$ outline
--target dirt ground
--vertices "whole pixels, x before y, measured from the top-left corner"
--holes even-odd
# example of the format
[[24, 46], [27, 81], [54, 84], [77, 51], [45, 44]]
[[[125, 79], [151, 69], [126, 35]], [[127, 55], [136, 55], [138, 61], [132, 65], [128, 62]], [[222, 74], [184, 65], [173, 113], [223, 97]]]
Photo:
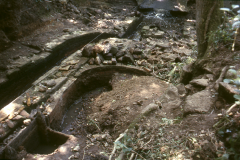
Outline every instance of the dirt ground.
[[[145, 159], [212, 159], [217, 157], [217, 150], [223, 149], [223, 144], [216, 139], [212, 126], [216, 123], [215, 117], [217, 113], [199, 114], [194, 114], [183, 117], [181, 106], [173, 111], [169, 108], [162, 108], [159, 100], [166, 92], [171, 85], [156, 78], [145, 76], [140, 77], [123, 74], [116, 74], [112, 79], [111, 87], [107, 86], [102, 88], [99, 88], [84, 95], [71, 106], [65, 117], [62, 127], [64, 133], [72, 134], [81, 139], [85, 139], [85, 143], [80, 142], [86, 156], [95, 156], [96, 150], [93, 150], [93, 146], [98, 147], [97, 153], [104, 155], [110, 155], [114, 147], [114, 142], [122, 133], [126, 133], [118, 145], [116, 153], [114, 155], [115, 158], [119, 156], [123, 159], [128, 159], [132, 156], [136, 158]], [[149, 107], [149, 104], [155, 104], [155, 107]], [[216, 143], [220, 147], [216, 149]]]

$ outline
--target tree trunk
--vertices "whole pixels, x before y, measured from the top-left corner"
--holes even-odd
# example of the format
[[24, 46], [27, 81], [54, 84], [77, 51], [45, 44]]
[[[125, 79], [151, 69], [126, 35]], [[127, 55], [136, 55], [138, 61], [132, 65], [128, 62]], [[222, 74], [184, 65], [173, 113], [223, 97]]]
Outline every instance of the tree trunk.
[[223, 13], [219, 9], [222, 5], [223, 4], [222, 0], [196, 0], [196, 23], [197, 33], [198, 53], [198, 59], [204, 57], [205, 54], [209, 46], [211, 45], [209, 41], [208, 40], [208, 33], [217, 29], [217, 28], [221, 23], [221, 21]]

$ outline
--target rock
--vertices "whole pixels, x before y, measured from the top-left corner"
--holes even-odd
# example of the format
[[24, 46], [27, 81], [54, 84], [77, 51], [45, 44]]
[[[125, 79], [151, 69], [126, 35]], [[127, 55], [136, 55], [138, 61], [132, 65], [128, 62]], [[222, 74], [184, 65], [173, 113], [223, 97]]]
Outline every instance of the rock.
[[90, 65], [93, 65], [95, 61], [95, 59], [94, 58], [90, 58], [88, 62]]
[[162, 54], [161, 57], [164, 61], [168, 61], [173, 62], [178, 58], [178, 55], [176, 54], [172, 54], [168, 53], [166, 54]]
[[62, 4], [67, 4], [67, 0], [60, 0], [58, 1]]
[[134, 49], [133, 54], [139, 55], [143, 54], [143, 51], [140, 49]]
[[78, 145], [74, 147], [73, 150], [75, 152], [81, 151], [80, 150], [80, 146]]
[[141, 16], [141, 12], [137, 11], [136, 10], [135, 15], [136, 17], [140, 17]]
[[105, 60], [111, 60], [113, 56], [113, 54], [111, 53], [107, 53], [109, 54], [106, 54], [103, 56]]
[[115, 56], [116, 55], [118, 51], [118, 47], [114, 46], [112, 46], [109, 52], [113, 54]]
[[108, 136], [109, 138], [109, 135], [107, 134], [94, 134], [93, 137], [94, 138], [99, 141], [105, 140]]
[[209, 81], [213, 81], [214, 79], [214, 75], [212, 74], [206, 74], [206, 77]]
[[164, 36], [165, 32], [163, 31], [158, 31], [152, 34], [154, 35], [150, 37], [159, 38], [165, 37]]
[[143, 25], [142, 30], [149, 30], [150, 28], [150, 26], [144, 26]]
[[12, 120], [16, 120], [17, 121], [21, 119], [24, 119], [24, 117], [20, 115], [15, 116]]
[[159, 47], [164, 49], [169, 48], [170, 48], [169, 42], [165, 42], [163, 43], [158, 43], [154, 46], [157, 47]]
[[192, 50], [184, 48], [173, 48], [173, 52], [179, 54], [181, 56], [190, 56], [192, 52]]
[[134, 60], [138, 60], [142, 59], [142, 56], [141, 55], [137, 55], [133, 54], [133, 56]]
[[112, 47], [110, 43], [106, 43], [103, 47], [103, 54], [105, 54], [109, 53]]
[[62, 66], [58, 69], [61, 71], [67, 71], [71, 69], [71, 66], [69, 65], [65, 66]]
[[66, 61], [66, 65], [74, 65], [78, 63], [80, 61], [78, 60], [71, 60], [67, 62]]
[[228, 83], [221, 82], [220, 81], [218, 90], [219, 96], [220, 96], [224, 97], [228, 103], [231, 103], [235, 102], [235, 98], [233, 96], [236, 94], [240, 94], [234, 90], [237, 90], [238, 88], [233, 86], [233, 85], [228, 84]]
[[236, 79], [237, 77], [237, 71], [233, 69], [229, 69], [226, 73], [225, 78], [228, 79]]
[[121, 57], [117, 58], [118, 63], [119, 62], [122, 62], [123, 61], [123, 57]]
[[69, 28], [65, 28], [64, 27], [63, 32], [69, 32], [70, 31]]
[[190, 84], [203, 87], [207, 87], [209, 83], [208, 84], [208, 79], [195, 79], [191, 81], [190, 80]]
[[97, 52], [98, 54], [102, 53], [104, 49], [104, 45], [98, 44], [96, 44], [93, 49], [93, 51], [96, 55]]
[[30, 118], [34, 118], [34, 117], [37, 113], [37, 109], [33, 109], [32, 111], [31, 109]]
[[127, 52], [123, 57], [123, 63], [134, 63], [134, 59], [131, 53], [129, 52]]
[[14, 128], [15, 125], [14, 124], [11, 120], [7, 119], [6, 122], [9, 128]]
[[48, 88], [46, 86], [40, 85], [41, 86], [37, 86], [36, 89], [37, 91], [41, 92], [45, 92]]
[[21, 110], [18, 110], [20, 111], [10, 113], [10, 116], [9, 114], [8, 119], [12, 120], [12, 119], [18, 115]]
[[26, 118], [29, 118], [30, 117], [29, 113], [24, 110], [23, 109], [20, 113], [20, 115]]
[[190, 83], [189, 82], [192, 78], [192, 67], [191, 69], [192, 65], [190, 63], [189, 65], [185, 65], [182, 69], [182, 71], [180, 77], [180, 83], [186, 84]]
[[159, 100], [163, 102], [167, 101], [171, 101], [179, 98], [179, 95], [178, 90], [175, 86], [171, 85], [170, 85], [166, 91], [164, 95], [164, 97], [166, 98]]
[[6, 134], [5, 133], [5, 131], [3, 127], [0, 127], [0, 135]]
[[185, 87], [187, 91], [191, 91], [193, 88], [194, 87], [190, 84], [187, 84]]
[[75, 159], [79, 159], [80, 157], [80, 153], [78, 151], [74, 156]]
[[52, 80], [48, 80], [41, 83], [44, 85], [50, 87], [52, 87], [56, 85], [56, 83], [54, 79], [50, 79]]
[[113, 65], [116, 65], [117, 63], [117, 62], [116, 58], [112, 58], [111, 60]]
[[102, 61], [100, 57], [99, 56], [98, 54], [95, 59], [95, 64], [100, 65]]
[[185, 103], [184, 110], [184, 114], [193, 113], [204, 113], [208, 112], [211, 107], [212, 107], [214, 103], [214, 99], [213, 99], [210, 91], [208, 90], [203, 90], [187, 97]]
[[179, 84], [175, 87], [177, 87], [179, 95], [182, 96], [184, 96], [187, 92], [185, 87], [184, 84]]
[[98, 14], [101, 14], [102, 12], [102, 10], [101, 9], [97, 9], [94, 11]]
[[30, 126], [31, 120], [32, 119], [25, 119], [23, 122], [23, 124], [28, 126], [29, 124]]
[[147, 114], [155, 110], [159, 109], [159, 106], [157, 104], [153, 103], [150, 104], [144, 108], [142, 109], [141, 114]]
[[83, 50], [82, 52], [82, 56], [86, 57], [90, 57], [94, 56], [93, 53], [93, 49], [94, 49], [93, 45], [86, 45]]
[[103, 63], [104, 65], [108, 65], [108, 61], [106, 60], [104, 60]]
[[123, 56], [127, 53], [125, 51], [121, 50], [117, 53], [116, 54], [117, 59], [118, 58]]
[[178, 88], [173, 85], [170, 85], [166, 91], [165, 94], [161, 96], [158, 100], [158, 102], [160, 102], [162, 110], [169, 115], [170, 115], [174, 116], [172, 118], [177, 116], [181, 114], [182, 114], [181, 111], [181, 107], [180, 107], [182, 102], [180, 98], [179, 92]]

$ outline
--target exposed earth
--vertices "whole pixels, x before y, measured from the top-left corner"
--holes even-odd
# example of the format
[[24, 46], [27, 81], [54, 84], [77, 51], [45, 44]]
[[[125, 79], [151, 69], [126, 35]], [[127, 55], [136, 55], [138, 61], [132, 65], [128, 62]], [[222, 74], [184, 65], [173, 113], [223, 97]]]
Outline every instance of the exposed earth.
[[[239, 77], [240, 35], [237, 35], [234, 51], [230, 50], [233, 41], [226, 43], [220, 41], [209, 56], [201, 61], [194, 63], [197, 57], [197, 48], [195, 22], [195, 1], [174, 0], [170, 1], [84, 1], [80, 3], [76, 0], [68, 1], [52, 1], [38, 1], [21, 4], [20, 2], [5, 4], [0, 1], [0, 8], [6, 4], [15, 15], [7, 20], [0, 16], [0, 20], [5, 22], [0, 29], [0, 48], [0, 108], [0, 159], [80, 159], [84, 160], [115, 159], [164, 159], [175, 160], [179, 159], [208, 160], [225, 157], [229, 159], [239, 159], [239, 133], [240, 117], [238, 104], [229, 110], [234, 103], [239, 84], [224, 81]], [[36, 3], [39, 7], [34, 14]], [[7, 16], [9, 11], [3, 10]], [[17, 5], [25, 7], [19, 9]]]

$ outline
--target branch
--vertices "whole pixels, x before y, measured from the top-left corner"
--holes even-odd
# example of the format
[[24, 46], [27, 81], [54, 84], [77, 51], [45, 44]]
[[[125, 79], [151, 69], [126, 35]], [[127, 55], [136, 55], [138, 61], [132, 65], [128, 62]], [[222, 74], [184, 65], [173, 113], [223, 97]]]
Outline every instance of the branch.
[[235, 32], [234, 41], [232, 45], [232, 51], [234, 51], [235, 43], [238, 32], [238, 28], [239, 29], [238, 27]]
[[236, 103], [235, 103], [226, 111], [227, 115], [231, 110], [237, 106], [239, 105]]
[[109, 160], [112, 160], [113, 154], [115, 153], [117, 144], [116, 142], [118, 141], [123, 137], [125, 137], [123, 136], [127, 133], [128, 129], [123, 132], [125, 133], [120, 134], [120, 136], [116, 139], [114, 143], [114, 147], [112, 152], [109, 158]]

